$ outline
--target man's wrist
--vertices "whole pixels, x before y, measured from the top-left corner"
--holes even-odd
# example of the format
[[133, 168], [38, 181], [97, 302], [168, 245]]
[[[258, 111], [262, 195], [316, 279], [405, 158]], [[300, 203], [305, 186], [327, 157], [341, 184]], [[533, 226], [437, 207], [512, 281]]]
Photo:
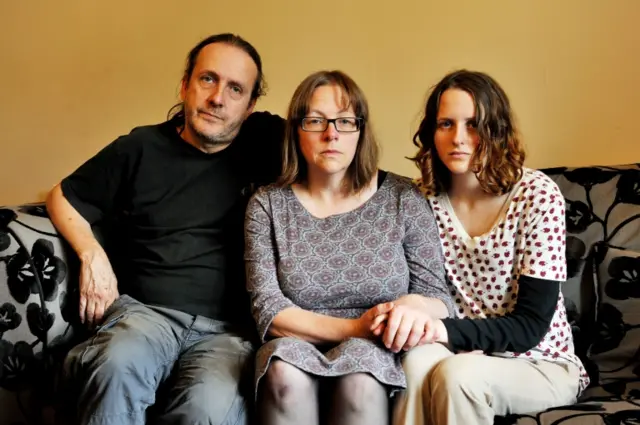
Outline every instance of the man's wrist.
[[106, 255], [101, 245], [97, 241], [94, 243], [90, 243], [83, 247], [76, 250], [76, 253], [81, 263], [85, 263], [90, 262], [97, 257], [100, 257]]

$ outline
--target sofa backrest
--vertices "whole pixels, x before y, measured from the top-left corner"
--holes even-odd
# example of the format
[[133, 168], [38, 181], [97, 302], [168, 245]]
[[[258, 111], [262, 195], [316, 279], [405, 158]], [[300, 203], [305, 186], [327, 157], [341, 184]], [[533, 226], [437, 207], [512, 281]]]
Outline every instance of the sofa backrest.
[[566, 220], [567, 232], [566, 247], [568, 267], [568, 278], [563, 287], [569, 319], [573, 322], [576, 342], [576, 350], [584, 356], [598, 331], [596, 324], [598, 300], [602, 296], [603, 285], [598, 283], [598, 266], [603, 261], [602, 254], [609, 247], [632, 251], [640, 252], [640, 164], [571, 168], [551, 168], [542, 170], [554, 180], [565, 197], [566, 203]]

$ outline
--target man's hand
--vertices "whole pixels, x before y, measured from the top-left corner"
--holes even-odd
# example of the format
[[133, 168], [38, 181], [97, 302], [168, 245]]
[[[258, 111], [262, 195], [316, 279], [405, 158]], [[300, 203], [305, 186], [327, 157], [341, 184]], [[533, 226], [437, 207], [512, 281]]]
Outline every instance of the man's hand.
[[389, 303], [378, 304], [361, 315], [361, 317], [355, 320], [355, 327], [354, 334], [358, 337], [371, 339], [375, 337], [373, 331], [376, 327], [375, 322], [380, 320], [384, 321], [389, 313], [394, 307], [394, 302], [387, 302]]
[[96, 326], [102, 321], [105, 312], [109, 307], [119, 296], [116, 278], [111, 265], [104, 251], [100, 249], [80, 254], [81, 266], [79, 287], [80, 291], [79, 311], [81, 323], [86, 323], [89, 328]]

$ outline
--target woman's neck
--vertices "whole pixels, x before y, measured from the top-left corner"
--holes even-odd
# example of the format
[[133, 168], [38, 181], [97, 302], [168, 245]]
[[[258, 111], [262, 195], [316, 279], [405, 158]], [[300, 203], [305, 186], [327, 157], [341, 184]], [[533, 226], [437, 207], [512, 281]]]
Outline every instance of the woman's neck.
[[327, 174], [323, 173], [314, 173], [313, 171], [309, 170], [305, 187], [306, 190], [311, 197], [328, 201], [344, 198], [348, 193], [345, 182], [346, 177], [346, 173]]
[[491, 196], [482, 187], [479, 181], [474, 173], [470, 172], [460, 175], [452, 175], [451, 180], [451, 186], [448, 191], [449, 198], [466, 203], [474, 203]]

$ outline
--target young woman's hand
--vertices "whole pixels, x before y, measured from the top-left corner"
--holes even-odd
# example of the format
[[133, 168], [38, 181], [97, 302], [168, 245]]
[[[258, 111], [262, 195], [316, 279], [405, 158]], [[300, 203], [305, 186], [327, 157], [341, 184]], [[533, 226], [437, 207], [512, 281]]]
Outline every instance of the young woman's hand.
[[409, 350], [418, 345], [437, 341], [439, 337], [437, 321], [433, 319], [428, 313], [418, 308], [407, 305], [396, 305], [388, 315], [385, 329], [382, 338], [384, 345], [392, 352], [397, 353], [403, 350]]
[[[402, 296], [393, 302], [396, 307], [401, 305], [413, 307], [418, 309], [423, 307], [423, 302], [420, 295], [412, 294]], [[386, 328], [387, 320], [389, 315], [387, 314], [377, 316], [373, 324], [372, 331], [375, 336], [382, 336]]]

